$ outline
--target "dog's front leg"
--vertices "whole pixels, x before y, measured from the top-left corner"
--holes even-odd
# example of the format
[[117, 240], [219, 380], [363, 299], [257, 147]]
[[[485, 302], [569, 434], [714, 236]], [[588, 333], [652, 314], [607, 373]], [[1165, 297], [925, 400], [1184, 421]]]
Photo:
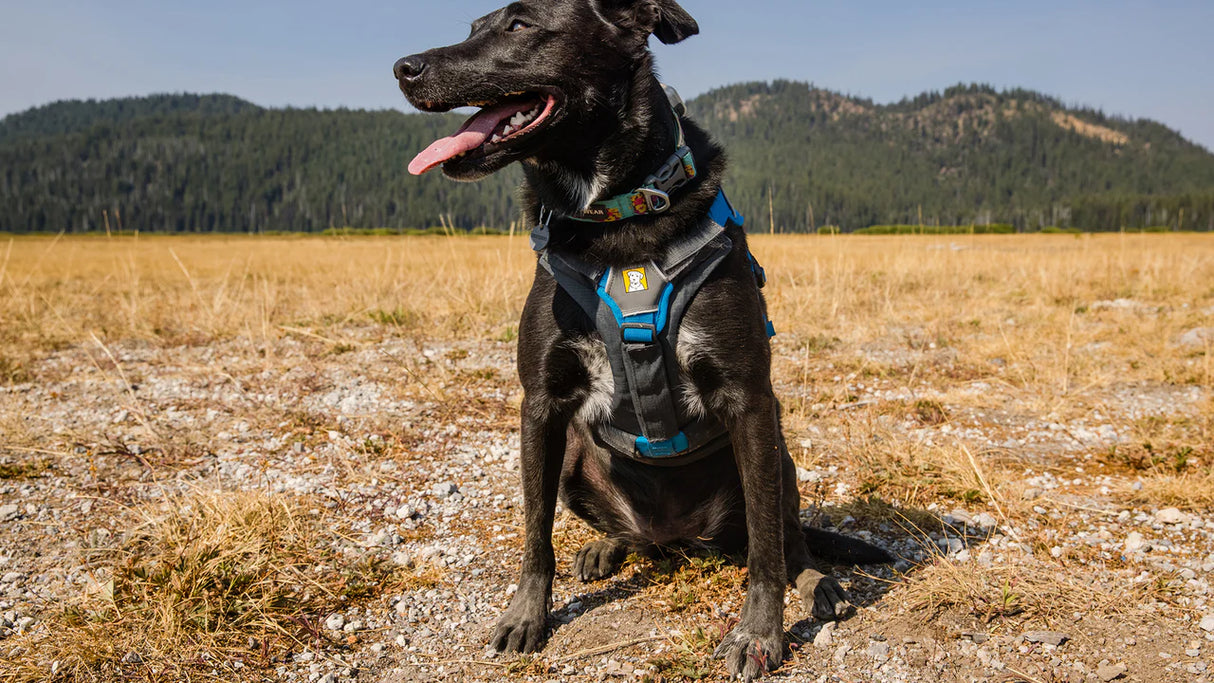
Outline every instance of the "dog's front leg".
[[491, 645], [499, 651], [516, 652], [535, 652], [541, 649], [547, 636], [547, 621], [555, 564], [552, 534], [562, 460], [565, 452], [567, 420], [553, 410], [549, 402], [525, 396], [522, 407], [521, 444], [521, 471], [525, 516], [525, 532], [524, 551], [517, 592], [498, 624]]
[[776, 399], [769, 392], [741, 402], [738, 410], [727, 422], [743, 486], [748, 542], [748, 590], [740, 622], [725, 638], [716, 650], [716, 656], [725, 659], [730, 672], [749, 681], [780, 665], [783, 655], [783, 612], [786, 577], [784, 558], [781, 500], [782, 474]]

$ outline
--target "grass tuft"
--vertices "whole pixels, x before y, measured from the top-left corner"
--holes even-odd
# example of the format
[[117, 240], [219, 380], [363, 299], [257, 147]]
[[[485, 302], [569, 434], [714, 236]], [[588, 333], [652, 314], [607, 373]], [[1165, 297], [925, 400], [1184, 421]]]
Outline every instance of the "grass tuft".
[[46, 628], [11, 640], [0, 681], [121, 679], [146, 676], [184, 679], [221, 670], [234, 677], [237, 672], [267, 668], [296, 650], [334, 647], [319, 625], [328, 614], [391, 592], [426, 584], [431, 578], [425, 569], [413, 573], [379, 558], [351, 558], [335, 550], [333, 535], [321, 517], [299, 502], [255, 492], [193, 492], [171, 500], [168, 511], [144, 509], [130, 511], [130, 531], [114, 547], [91, 550], [91, 587], [55, 613], [42, 615]]

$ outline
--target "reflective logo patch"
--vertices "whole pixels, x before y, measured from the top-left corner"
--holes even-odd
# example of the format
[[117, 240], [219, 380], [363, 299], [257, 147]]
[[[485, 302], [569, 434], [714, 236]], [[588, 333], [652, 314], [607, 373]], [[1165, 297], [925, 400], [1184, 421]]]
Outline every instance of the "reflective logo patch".
[[632, 269], [627, 269], [622, 271], [625, 287], [625, 292], [628, 293], [647, 291], [648, 289], [646, 272], [644, 268], [636, 268]]

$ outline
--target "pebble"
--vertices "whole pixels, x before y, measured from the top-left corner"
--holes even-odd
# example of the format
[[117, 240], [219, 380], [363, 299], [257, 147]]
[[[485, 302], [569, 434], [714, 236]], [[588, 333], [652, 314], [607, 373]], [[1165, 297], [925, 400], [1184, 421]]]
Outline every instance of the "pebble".
[[339, 613], [337, 613], [328, 617], [325, 622], [325, 627], [327, 630], [336, 631], [342, 630], [345, 623], [345, 616]]
[[874, 658], [878, 660], [883, 660], [888, 659], [890, 647], [888, 642], [874, 641], [869, 644], [867, 649], [867, 653]]
[[1203, 347], [1208, 343], [1214, 343], [1214, 327], [1199, 327], [1188, 330], [1178, 337], [1177, 342], [1180, 346], [1196, 347]]
[[1069, 635], [1061, 632], [1039, 631], [1031, 631], [1023, 634], [1023, 638], [1030, 642], [1039, 643], [1058, 646], [1070, 639]]
[[18, 505], [14, 504], [10, 504], [8, 505], [0, 506], [0, 522], [7, 522], [16, 519], [20, 513]]
[[458, 488], [455, 483], [447, 482], [434, 484], [431, 490], [436, 497], [445, 498], [449, 497], [458, 492]]
[[1144, 549], [1148, 547], [1142, 534], [1138, 532], [1131, 532], [1126, 537], [1124, 544], [1124, 548], [1126, 552], [1135, 552]]
[[1096, 671], [1097, 676], [1103, 681], [1107, 682], [1112, 681], [1124, 675], [1128, 668], [1122, 664], [1106, 664], [1099, 665]]
[[1210, 614], [1203, 617], [1199, 624], [1201, 629], [1207, 632], [1214, 633], [1214, 614]]
[[824, 624], [815, 636], [813, 642], [813, 646], [821, 648], [829, 648], [833, 643], [833, 634], [836, 627], [836, 623], [832, 621]]
[[1166, 508], [1157, 512], [1155, 516], [1156, 521], [1165, 524], [1182, 524], [1188, 522], [1189, 516], [1173, 506], [1172, 508]]

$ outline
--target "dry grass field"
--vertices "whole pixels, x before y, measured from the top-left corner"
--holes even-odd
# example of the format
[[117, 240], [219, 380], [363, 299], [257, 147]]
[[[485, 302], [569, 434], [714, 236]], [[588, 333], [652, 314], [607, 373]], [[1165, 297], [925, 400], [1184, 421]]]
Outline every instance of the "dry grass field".
[[[516, 423], [519, 392], [513, 368], [516, 323], [535, 265], [525, 237], [292, 238], [143, 237], [0, 239], [0, 681], [67, 680], [684, 680], [720, 677], [711, 649], [740, 608], [746, 570], [730, 557], [633, 558], [621, 577], [585, 586], [568, 576], [574, 551], [592, 534], [569, 514], [559, 519], [553, 641], [538, 657], [502, 658], [483, 652], [493, 622], [507, 603], [520, 547]], [[904, 559], [894, 567], [840, 569], [861, 608], [856, 618], [826, 629], [791, 604], [786, 623], [793, 649], [778, 678], [830, 681], [1209, 681], [1214, 669], [1214, 239], [1204, 235], [918, 237], [756, 236], [751, 247], [770, 277], [766, 292], [776, 326], [774, 378], [810, 519], [880, 542]]]

